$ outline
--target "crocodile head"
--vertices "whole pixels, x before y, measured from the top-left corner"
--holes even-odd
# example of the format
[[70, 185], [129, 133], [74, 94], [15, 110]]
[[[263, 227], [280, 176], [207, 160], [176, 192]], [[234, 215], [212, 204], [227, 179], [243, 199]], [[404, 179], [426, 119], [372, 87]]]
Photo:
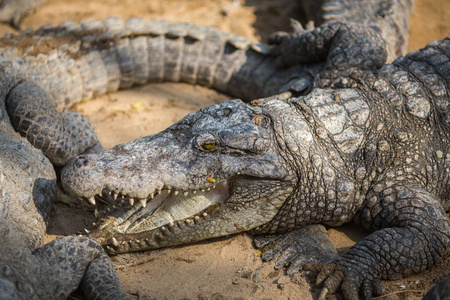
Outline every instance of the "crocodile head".
[[296, 176], [290, 171], [272, 115], [268, 113], [267, 107], [257, 102], [246, 104], [239, 100], [233, 100], [208, 107], [188, 115], [177, 123], [159, 133], [116, 146], [102, 153], [79, 156], [66, 166], [61, 175], [64, 189], [93, 203], [101, 195], [121, 199], [128, 198], [131, 205], [123, 215], [106, 219], [90, 235], [96, 238], [112, 253], [118, 253], [176, 245], [250, 230], [267, 223], [273, 218], [285, 200], [294, 190]]

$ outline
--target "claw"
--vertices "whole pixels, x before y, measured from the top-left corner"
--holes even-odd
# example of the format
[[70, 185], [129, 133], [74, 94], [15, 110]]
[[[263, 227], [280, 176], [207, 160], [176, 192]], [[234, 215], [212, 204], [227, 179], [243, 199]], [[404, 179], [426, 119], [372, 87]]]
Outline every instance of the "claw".
[[318, 298], [318, 300], [325, 300], [327, 295], [328, 295], [329, 292], [328, 287], [327, 289], [326, 287], [322, 289], [320, 294]]
[[311, 20], [307, 23], [306, 28], [308, 31], [313, 31], [315, 28], [314, 21]]
[[112, 237], [112, 243], [114, 247], [120, 246], [119, 245], [119, 243], [116, 238]]
[[320, 285], [334, 272], [335, 268], [335, 264], [333, 262], [332, 264], [324, 266], [324, 267], [317, 277], [316, 280], [316, 285]]
[[291, 18], [290, 21], [290, 25], [292, 28], [293, 32], [297, 33], [301, 33], [301, 32], [305, 31], [305, 30], [302, 25], [298, 20], [294, 19]]
[[89, 204], [90, 202], [92, 205], [96, 205], [95, 197], [94, 196], [88, 199]]

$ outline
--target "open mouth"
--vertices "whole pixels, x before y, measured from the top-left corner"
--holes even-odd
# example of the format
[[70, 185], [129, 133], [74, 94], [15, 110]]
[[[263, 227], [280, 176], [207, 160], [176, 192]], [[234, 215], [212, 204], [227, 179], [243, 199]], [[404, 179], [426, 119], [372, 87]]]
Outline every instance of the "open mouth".
[[[103, 189], [103, 198], [97, 197], [97, 201], [104, 201], [105, 195], [109, 197], [118, 209], [110, 213], [99, 221], [96, 229], [87, 234], [98, 240], [109, 254], [114, 254], [153, 249], [184, 244], [254, 229], [267, 223], [273, 218], [294, 187], [290, 181], [241, 175], [235, 175], [225, 180], [209, 181], [201, 189], [180, 192], [173, 189], [169, 190], [165, 187], [150, 194], [145, 204], [130, 199], [121, 193], [114, 201], [110, 191]], [[105, 207], [111, 208], [110, 204]]]
[[[140, 200], [136, 201], [132, 198], [104, 189], [102, 193], [104, 195], [100, 199], [104, 199], [106, 194], [111, 196], [109, 197], [124, 203], [128, 199], [129, 205], [124, 212], [116, 217], [110, 217], [102, 220], [96, 229], [88, 234], [99, 240], [101, 244], [105, 245], [109, 253], [117, 253], [131, 251], [148, 249], [161, 247], [160, 243], [155, 242], [155, 239], [149, 238], [153, 232], [153, 236], [160, 234], [168, 235], [175, 234], [179, 231], [183, 231], [188, 227], [192, 227], [207, 217], [209, 212], [220, 203], [224, 202], [230, 195], [230, 181], [223, 180], [203, 189], [187, 191], [181, 192], [164, 188], [155, 192], [150, 194], [145, 201]], [[89, 200], [90, 203], [95, 204], [95, 200]], [[145, 235], [145, 239], [138, 238]], [[123, 248], [127, 250], [120, 250]]]
[[165, 225], [173, 226], [174, 223], [194, 217], [202, 212], [213, 204], [222, 202], [229, 197], [227, 181], [223, 181], [212, 187], [198, 191], [194, 191], [179, 193], [166, 190], [163, 190], [158, 194], [144, 207], [141, 202], [135, 205], [123, 216], [116, 221], [117, 231], [121, 233], [136, 233], [144, 231], [149, 231]]

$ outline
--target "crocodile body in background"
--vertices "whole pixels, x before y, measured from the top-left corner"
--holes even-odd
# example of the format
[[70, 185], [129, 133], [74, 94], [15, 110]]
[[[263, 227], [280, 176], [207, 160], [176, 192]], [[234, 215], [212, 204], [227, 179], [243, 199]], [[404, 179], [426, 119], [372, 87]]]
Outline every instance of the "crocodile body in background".
[[[379, 33], [387, 43], [388, 61], [391, 61], [397, 57], [406, 53], [408, 42], [409, 17], [415, 0], [361, 0], [357, 1], [353, 0], [305, 0], [297, 1], [298, 5], [302, 7], [307, 19], [313, 21], [317, 24], [330, 23], [335, 21], [346, 22], [351, 22], [365, 25], [373, 28]], [[34, 11], [46, 1], [44, 0], [0, 0], [0, 22], [9, 22], [15, 27], [19, 29], [22, 18], [26, 15]]]
[[[408, 276], [430, 268], [439, 261], [450, 243], [450, 226], [445, 212], [450, 209], [449, 186], [450, 153], [448, 144], [450, 120], [449, 104], [450, 94], [450, 38], [430, 43], [426, 48], [411, 53], [380, 68], [386, 56], [359, 40], [349, 50], [349, 39], [359, 35], [357, 26], [335, 23], [322, 26], [311, 31], [276, 35], [273, 40], [278, 45], [279, 61], [286, 65], [311, 62], [328, 57], [324, 68], [316, 78], [314, 90], [306, 96], [287, 98], [279, 96], [256, 100], [249, 104], [236, 100], [215, 105], [191, 114], [161, 133], [116, 146], [103, 153], [79, 156], [65, 167], [62, 176], [64, 189], [95, 203], [94, 196], [99, 195], [118, 205], [117, 196], [129, 198], [132, 206], [119, 218], [109, 217], [92, 233], [112, 254], [171, 246], [249, 230], [256, 234], [295, 232], [298, 228], [319, 223], [335, 226], [354, 220], [373, 233], [351, 248], [345, 256], [327, 265], [319, 275], [318, 282], [325, 282], [321, 298], [341, 288], [346, 298], [357, 299], [359, 291], [368, 298], [381, 292], [380, 279], [394, 279]], [[295, 245], [290, 246], [286, 238], [278, 248], [274, 240], [260, 239], [257, 244], [264, 250], [270, 248], [268, 258], [283, 250], [280, 263], [298, 271], [303, 258], [297, 256]], [[366, 36], [368, 41], [376, 41], [375, 36]], [[332, 46], [324, 50], [323, 44]]]

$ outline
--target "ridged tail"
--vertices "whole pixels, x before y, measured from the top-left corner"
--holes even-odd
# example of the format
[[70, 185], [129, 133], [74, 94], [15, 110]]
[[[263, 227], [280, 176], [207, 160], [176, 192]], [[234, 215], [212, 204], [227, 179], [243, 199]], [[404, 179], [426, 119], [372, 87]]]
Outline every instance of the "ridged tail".
[[[297, 89], [306, 89], [313, 77], [319, 70], [318, 66], [298, 66], [287, 69], [277, 69], [273, 57], [268, 54], [269, 46], [254, 42], [246, 38], [218, 30], [213, 28], [182, 23], [171, 23], [161, 20], [146, 21], [139, 18], [133, 18], [124, 22], [118, 18], [109, 18], [102, 21], [86, 20], [78, 24], [66, 21], [57, 27], [47, 26], [33, 32], [23, 32], [18, 36], [6, 36], [0, 40], [0, 45], [9, 46], [2, 54], [1, 60], [10, 61], [20, 77], [33, 79], [54, 95], [58, 109], [67, 108], [77, 103], [105, 93], [149, 82], [171, 81], [202, 85], [247, 100], [267, 96], [287, 90], [287, 86], [293, 86]], [[16, 48], [11, 48], [12, 43]]]

